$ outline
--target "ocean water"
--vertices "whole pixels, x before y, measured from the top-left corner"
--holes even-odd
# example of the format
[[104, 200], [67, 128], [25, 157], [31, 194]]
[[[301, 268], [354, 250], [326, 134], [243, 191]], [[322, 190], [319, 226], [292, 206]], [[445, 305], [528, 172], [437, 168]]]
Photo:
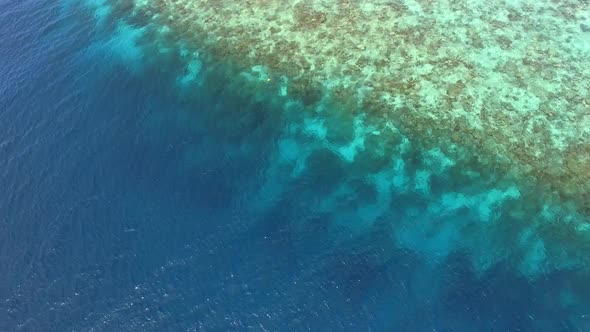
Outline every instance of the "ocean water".
[[[264, 100], [237, 92], [226, 82], [209, 78], [192, 85], [201, 74], [200, 62], [185, 63], [175, 52], [149, 53], [141, 28], [114, 20], [100, 0], [90, 9], [85, 1], [1, 1], [0, 10], [0, 331], [457, 331], [590, 331], [590, 296], [586, 268], [543, 268], [543, 245], [532, 245], [531, 265], [515, 270], [512, 262], [496, 259], [492, 250], [511, 250], [490, 245], [481, 231], [478, 238], [462, 238], [453, 225], [479, 222], [468, 210], [438, 217], [427, 196], [418, 194], [384, 195], [362, 176], [364, 169], [347, 167], [346, 159], [358, 149], [315, 149], [324, 127]], [[482, 216], [491, 213], [485, 197], [475, 208]], [[503, 200], [516, 193], [493, 192]], [[490, 256], [491, 263], [473, 264]], [[306, 123], [305, 131], [297, 130], [298, 123]], [[500, 236], [491, 227], [489, 237]], [[354, 191], [341, 183], [354, 184]]]

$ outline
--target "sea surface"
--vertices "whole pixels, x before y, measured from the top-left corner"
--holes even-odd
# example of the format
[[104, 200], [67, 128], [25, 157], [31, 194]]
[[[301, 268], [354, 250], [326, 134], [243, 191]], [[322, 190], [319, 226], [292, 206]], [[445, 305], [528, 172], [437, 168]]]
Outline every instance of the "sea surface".
[[[577, 271], [553, 271], [532, 280], [499, 263], [483, 272], [474, 270], [467, 252], [438, 248], [433, 240], [421, 246], [420, 236], [409, 237], [417, 242], [403, 247], [391, 239], [397, 217], [418, 205], [410, 195], [398, 199], [390, 214], [368, 226], [344, 227], [339, 221], [354, 223], [355, 215], [346, 215], [353, 205], [363, 210], [363, 195], [374, 195], [369, 189], [343, 203], [317, 203], [348, 173], [330, 155], [308, 165], [302, 177], [290, 184], [280, 183], [282, 169], [271, 162], [278, 147], [291, 143], [280, 139], [279, 129], [289, 125], [290, 117], [268, 110], [263, 102], [247, 102], [214, 82], [186, 89], [176, 74], [183, 65], [167, 56], [149, 60], [135, 45], [136, 31], [101, 18], [77, 1], [0, 0], [0, 331], [439, 331], [590, 331], [590, 309], [587, 296], [563, 291], [569, 284], [582, 282]], [[452, 238], [448, 230], [441, 229], [441, 238]]]

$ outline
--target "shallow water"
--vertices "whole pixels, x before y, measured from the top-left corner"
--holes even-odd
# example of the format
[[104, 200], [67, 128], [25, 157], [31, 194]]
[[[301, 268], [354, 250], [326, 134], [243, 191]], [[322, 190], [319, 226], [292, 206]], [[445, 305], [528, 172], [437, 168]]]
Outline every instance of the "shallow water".
[[[458, 235], [456, 224], [468, 226], [478, 221], [471, 212], [437, 210], [427, 195], [400, 193], [385, 196], [365, 176], [363, 167], [352, 168], [346, 160], [346, 151], [327, 148], [318, 141], [322, 129], [295, 112], [277, 112], [277, 105], [245, 95], [240, 96], [223, 81], [205, 80], [201, 86], [185, 86], [180, 71], [189, 82], [194, 74], [174, 55], [148, 58], [136, 44], [140, 32], [104, 17], [97, 17], [77, 2], [15, 1], [0, 4], [0, 199], [0, 330], [44, 331], [181, 330], [194, 331], [257, 330], [498, 331], [590, 331], [585, 268], [538, 269], [534, 279], [515, 269], [513, 262], [498, 260], [482, 269], [474, 261], [503, 257], [487, 250], [502, 250], [503, 239], [463, 238]], [[505, 235], [491, 228], [489, 238]], [[480, 205], [474, 210], [486, 212], [488, 207]], [[309, 153], [304, 165], [297, 160]]]

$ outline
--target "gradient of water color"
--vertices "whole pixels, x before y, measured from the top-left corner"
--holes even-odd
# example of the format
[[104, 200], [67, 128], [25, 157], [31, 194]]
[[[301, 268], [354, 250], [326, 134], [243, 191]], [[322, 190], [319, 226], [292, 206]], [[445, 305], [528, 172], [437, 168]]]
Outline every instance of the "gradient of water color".
[[[456, 238], [456, 225], [473, 223], [473, 213], [437, 216], [428, 195], [407, 192], [385, 197], [363, 180], [364, 169], [351, 169], [341, 153], [318, 148], [318, 127], [299, 117], [297, 112], [279, 112], [267, 101], [238, 95], [223, 82], [207, 81], [199, 87], [182, 85], [192, 74], [175, 56], [148, 57], [136, 45], [141, 32], [106, 18], [97, 25], [95, 14], [76, 2], [28, 1], [0, 3], [0, 169], [0, 330], [45, 331], [144, 331], [308, 330], [445, 331], [589, 331], [587, 273], [582, 269], [541, 270], [539, 277], [529, 278], [502, 261], [483, 270], [474, 267], [474, 256], [486, 258], [485, 251], [473, 253], [483, 238]], [[342, 182], [354, 183], [355, 191], [339, 187]], [[307, 130], [284, 130], [305, 122]], [[292, 162], [309, 152], [305, 165]]]

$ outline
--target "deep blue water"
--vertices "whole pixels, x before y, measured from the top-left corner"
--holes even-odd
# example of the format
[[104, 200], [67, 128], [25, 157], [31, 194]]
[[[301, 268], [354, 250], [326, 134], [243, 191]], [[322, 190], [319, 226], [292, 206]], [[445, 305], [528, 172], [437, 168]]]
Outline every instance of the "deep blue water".
[[584, 306], [573, 300], [569, 306], [557, 303], [556, 290], [578, 280], [575, 272], [553, 273], [532, 282], [499, 264], [482, 275], [474, 272], [462, 251], [439, 260], [396, 246], [387, 235], [393, 225], [387, 219], [360, 233], [332, 225], [332, 212], [315, 213], [308, 209], [344, 172], [328, 157], [320, 164], [265, 209], [252, 208], [253, 202], [266, 199], [256, 194], [268, 175], [268, 161], [275, 146], [278, 124], [290, 121], [284, 115], [267, 113], [263, 103], [248, 103], [220, 87], [207, 86], [186, 94], [177, 87], [174, 60], [134, 66], [127, 60], [142, 61], [136, 54], [114, 52], [109, 30], [96, 30], [94, 19], [75, 5], [38, 0], [0, 2], [0, 331], [188, 331], [263, 330], [436, 331], [587, 331], [590, 326]]

